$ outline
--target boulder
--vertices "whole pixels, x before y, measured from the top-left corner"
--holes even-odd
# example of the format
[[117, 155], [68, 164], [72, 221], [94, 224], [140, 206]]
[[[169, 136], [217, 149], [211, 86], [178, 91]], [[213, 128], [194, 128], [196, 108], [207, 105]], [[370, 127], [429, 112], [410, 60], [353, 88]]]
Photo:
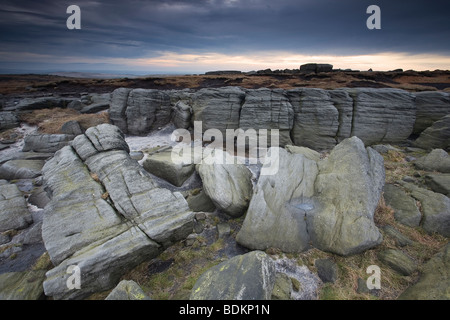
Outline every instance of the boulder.
[[212, 201], [208, 196], [204, 190], [203, 189], [197, 193], [189, 193], [189, 194], [186, 199], [188, 203], [190, 209], [195, 212], [213, 212], [216, 208], [216, 207]]
[[19, 179], [31, 179], [41, 175], [41, 171], [43, 166], [45, 162], [44, 160], [11, 160], [6, 162], [0, 166], [0, 179], [12, 180]]
[[44, 109], [59, 108], [66, 108], [69, 104], [71, 102], [76, 99], [71, 98], [55, 97], [41, 97], [37, 98], [25, 98], [20, 101], [14, 108], [19, 111], [32, 110]]
[[421, 275], [419, 281], [405, 290], [398, 298], [400, 300], [449, 300], [450, 297], [448, 289], [450, 288], [450, 244], [447, 244], [435, 255], [426, 263], [421, 267]]
[[330, 259], [317, 259], [314, 263], [317, 270], [318, 275], [322, 281], [322, 282], [326, 283], [329, 282], [333, 283], [337, 281], [338, 277], [338, 268], [335, 262], [334, 262]]
[[[271, 247], [279, 248], [285, 252], [300, 252], [309, 248], [309, 237], [305, 217], [307, 211], [312, 209], [316, 205], [312, 199], [314, 192], [314, 184], [318, 171], [316, 162], [307, 158], [302, 154], [279, 148], [271, 148], [268, 156], [273, 156], [274, 152], [278, 151], [278, 172], [274, 175], [265, 175], [263, 171], [258, 180], [243, 224], [236, 238], [237, 242], [246, 247], [253, 249], [264, 250]], [[267, 169], [263, 166], [262, 171]]]
[[420, 158], [416, 160], [415, 165], [417, 168], [428, 171], [437, 171], [445, 173], [450, 173], [450, 157], [447, 152], [441, 149], [434, 149], [427, 155]]
[[[420, 148], [427, 149], [438, 149], [436, 148], [445, 149], [450, 149], [450, 114], [433, 123], [430, 127], [426, 128], [415, 141], [414, 145]], [[449, 113], [450, 111], [450, 105], [449, 107]]]
[[139, 285], [135, 282], [131, 280], [130, 281], [126, 280], [122, 280], [104, 300], [151, 300], [144, 292]]
[[[248, 207], [252, 196], [253, 187], [252, 182], [252, 173], [246, 166], [242, 164], [203, 163], [198, 166], [198, 172], [203, 183], [203, 189], [215, 205], [217, 207], [232, 217], [239, 217], [244, 214]], [[221, 150], [215, 150], [216, 156], [222, 154]]]
[[293, 289], [293, 285], [291, 280], [286, 274], [282, 273], [277, 273], [274, 285], [272, 292], [271, 300], [290, 300], [291, 298], [291, 293]]
[[96, 113], [102, 111], [108, 110], [110, 106], [110, 102], [108, 101], [104, 101], [102, 102], [94, 103], [83, 107], [80, 111], [81, 113], [86, 114]]
[[315, 203], [314, 208], [306, 213], [309, 232], [313, 245], [320, 250], [332, 252], [341, 255], [347, 255], [359, 253], [380, 244], [382, 240], [382, 236], [375, 224], [373, 219], [375, 210], [381, 196], [385, 178], [384, 164], [382, 156], [371, 148], [365, 148], [363, 142], [356, 136], [343, 141], [333, 149], [327, 158], [319, 162], [319, 172], [314, 185], [315, 195], [313, 199]]
[[148, 156], [144, 162], [143, 165], [146, 171], [169, 182], [177, 187], [181, 187], [186, 180], [194, 173], [195, 169], [195, 164], [191, 161], [188, 163], [177, 163], [172, 160], [172, 148], [159, 152], [158, 152]]
[[63, 124], [61, 128], [61, 131], [63, 134], [75, 136], [82, 134], [84, 131], [81, 127], [78, 121], [72, 120]]
[[271, 298], [273, 288], [275, 281], [275, 263], [268, 255], [261, 251], [252, 251], [252, 252], [234, 257], [210, 269], [200, 276], [192, 289], [190, 299], [193, 300], [267, 300]]
[[303, 73], [312, 73], [331, 72], [333, 69], [333, 65], [329, 64], [321, 64], [313, 63], [309, 63], [300, 66], [300, 72]]
[[429, 233], [433, 233], [436, 232], [444, 236], [449, 237], [450, 235], [450, 199], [442, 194], [431, 191], [417, 186], [411, 183], [401, 181], [400, 183], [405, 189], [409, 191], [412, 197], [420, 201], [423, 215], [423, 218], [421, 224], [422, 228]]
[[0, 185], [0, 232], [12, 229], [22, 229], [28, 226], [32, 221], [32, 217], [28, 209], [26, 201], [22, 194], [19, 190], [17, 186], [13, 184], [4, 183]]
[[53, 153], [68, 145], [69, 143], [74, 137], [73, 135], [61, 134], [32, 134], [24, 137], [24, 146], [22, 150], [23, 152], [27, 152], [32, 151], [42, 153]]
[[382, 262], [386, 264], [391, 268], [399, 273], [404, 276], [408, 276], [413, 274], [417, 269], [417, 263], [404, 253], [400, 250], [392, 249], [388, 249], [378, 253], [378, 257]]
[[[54, 158], [47, 162], [43, 169], [45, 183], [52, 193], [51, 202], [45, 207], [42, 234], [46, 248], [55, 267], [47, 272], [44, 287], [46, 295], [59, 299], [75, 299], [85, 297], [92, 293], [110, 289], [115, 286], [125, 270], [132, 268], [146, 260], [156, 257], [159, 253], [173, 243], [183, 239], [192, 232], [194, 216], [181, 194], [158, 187], [151, 177], [136, 161], [131, 159], [128, 153], [129, 149], [119, 128], [108, 124], [103, 124], [89, 129], [74, 140], [73, 147], [67, 146], [56, 153]], [[71, 290], [65, 285], [68, 278], [67, 270], [71, 266], [79, 266], [82, 276], [80, 290]]]
[[124, 135], [120, 129], [116, 126], [108, 124], [103, 124], [87, 129], [84, 135], [77, 136], [73, 141], [73, 146], [77, 151], [78, 156], [84, 161], [91, 156], [101, 152], [116, 150], [122, 150], [129, 154], [129, 147], [124, 139]]
[[434, 192], [437, 192], [445, 195], [450, 198], [450, 174], [434, 174], [430, 173], [425, 176], [425, 181], [426, 185], [430, 187]]
[[386, 205], [390, 206], [394, 211], [394, 216], [396, 221], [407, 226], [412, 227], [418, 227], [421, 221], [422, 216], [416, 204], [416, 200], [411, 197], [401, 188], [397, 186], [390, 184], [386, 184], [384, 187], [384, 198]]
[[417, 111], [416, 112], [416, 119], [413, 132], [415, 134], [419, 134], [427, 128], [433, 125], [433, 123], [437, 121], [450, 113], [450, 94], [445, 92], [439, 91], [430, 91], [426, 92], [419, 92], [415, 93], [415, 103]]
[[401, 247], [407, 246], [408, 245], [412, 245], [414, 242], [412, 240], [405, 236], [399, 231], [390, 225], [385, 225], [382, 229], [385, 233], [385, 234], [394, 239], [397, 245]]
[[16, 272], [12, 272], [0, 274], [0, 300], [37, 300], [41, 298], [44, 293], [42, 284], [45, 278], [45, 271], [41, 270], [34, 270], [36, 271]]
[[20, 125], [19, 120], [17, 116], [14, 112], [5, 111], [1, 111], [3, 112], [0, 112], [0, 131], [1, 131], [17, 127]]
[[80, 111], [86, 106], [82, 101], [78, 100], [74, 100], [69, 103], [68, 102], [67, 108], [77, 110], [75, 111]]

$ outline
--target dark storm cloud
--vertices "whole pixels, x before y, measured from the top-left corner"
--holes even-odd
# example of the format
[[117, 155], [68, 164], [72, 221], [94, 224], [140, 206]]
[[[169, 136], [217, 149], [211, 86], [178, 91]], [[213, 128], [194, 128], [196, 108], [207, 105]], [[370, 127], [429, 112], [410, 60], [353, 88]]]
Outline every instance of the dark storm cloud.
[[[0, 12], [0, 52], [29, 52], [39, 54], [92, 57], [122, 57], [131, 58], [156, 56], [160, 51], [181, 52], [201, 52], [240, 53], [269, 50], [293, 51], [302, 54], [359, 54], [389, 51], [399, 51], [413, 53], [450, 53], [450, 21], [449, 17], [450, 3], [446, 0], [423, 1], [327, 0], [215, 0], [169, 1], [158, 0], [106, 1], [27, 1], [2, 1]], [[366, 25], [366, 7], [374, 3], [381, 7], [382, 30], [367, 30]], [[67, 30], [66, 25], [66, 7], [75, 3], [81, 7], [81, 30]]]

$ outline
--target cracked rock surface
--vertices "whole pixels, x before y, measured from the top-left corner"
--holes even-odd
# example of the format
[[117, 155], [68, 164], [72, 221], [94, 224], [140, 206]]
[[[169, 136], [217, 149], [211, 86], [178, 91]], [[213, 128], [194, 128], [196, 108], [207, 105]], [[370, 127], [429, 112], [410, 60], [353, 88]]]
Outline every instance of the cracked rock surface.
[[[51, 201], [45, 209], [42, 232], [45, 245], [55, 268], [47, 272], [44, 284], [45, 294], [56, 299], [80, 299], [92, 293], [110, 289], [116, 285], [124, 269], [134, 267], [146, 259], [151, 259], [173, 243], [182, 239], [192, 232], [193, 224], [193, 214], [181, 194], [158, 187], [146, 171], [134, 160], [130, 159], [128, 147], [120, 130], [113, 125], [105, 124], [89, 129], [74, 140], [72, 147], [68, 146], [60, 150], [43, 168], [44, 179], [52, 194]], [[81, 289], [68, 289], [67, 282], [70, 275], [66, 273], [70, 265], [79, 266], [81, 274]]]

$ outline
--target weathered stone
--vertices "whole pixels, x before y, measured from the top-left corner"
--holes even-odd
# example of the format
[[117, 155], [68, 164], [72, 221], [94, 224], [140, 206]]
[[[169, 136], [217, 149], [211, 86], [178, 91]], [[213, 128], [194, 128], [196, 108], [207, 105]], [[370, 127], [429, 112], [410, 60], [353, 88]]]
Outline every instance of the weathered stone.
[[193, 94], [191, 106], [193, 110], [193, 121], [202, 121], [202, 128], [203, 132], [212, 128], [220, 130], [225, 137], [226, 129], [231, 129], [235, 130], [239, 128], [240, 110], [245, 98], [245, 93], [241, 88], [233, 87], [225, 87], [227, 88], [216, 89], [210, 88], [206, 89], [202, 89]]
[[250, 90], [246, 92], [244, 104], [242, 106], [239, 116], [239, 128], [244, 130], [253, 129], [258, 131], [260, 129], [267, 129], [270, 136], [271, 132], [271, 129], [278, 129], [280, 134], [279, 139], [279, 145], [283, 146], [287, 144], [292, 144], [290, 136], [290, 130], [292, 129], [294, 118], [294, 111], [284, 90], [278, 89], [271, 90], [267, 89], [259, 89], [257, 90]]
[[415, 262], [409, 257], [400, 250], [391, 249], [387, 249], [378, 253], [378, 257], [382, 262], [386, 264], [391, 268], [399, 273], [404, 276], [409, 276], [417, 270], [417, 263]]
[[314, 246], [322, 250], [344, 255], [356, 254], [377, 245], [382, 242], [382, 237], [373, 220], [374, 213], [381, 195], [385, 178], [383, 157], [371, 148], [365, 148], [363, 142], [355, 136], [343, 141], [333, 149], [327, 158], [319, 162], [319, 173], [315, 181], [314, 187], [316, 196], [314, 198], [314, 208], [306, 213], [309, 233]]
[[405, 141], [412, 133], [416, 117], [416, 107], [414, 103], [414, 95], [403, 90], [387, 88], [383, 89], [360, 88], [349, 89], [349, 94], [353, 97], [354, 103], [351, 136], [356, 136], [362, 140], [366, 145], [370, 145], [380, 143], [395, 143]]
[[80, 111], [81, 113], [86, 114], [96, 113], [102, 111], [109, 109], [110, 105], [109, 101], [100, 102], [91, 104], [83, 107]]
[[72, 109], [79, 111], [80, 111], [86, 106], [82, 101], [78, 100], [74, 100], [70, 102], [69, 102], [67, 106], [67, 108]]
[[128, 88], [119, 88], [114, 90], [112, 94], [112, 98], [109, 111], [109, 117], [112, 124], [120, 128], [123, 133], [128, 133], [128, 130], [126, 114], [126, 110], [128, 102], [128, 97], [132, 89]]
[[151, 300], [137, 283], [131, 280], [130, 281], [126, 280], [122, 280], [104, 300]]
[[173, 113], [172, 120], [176, 128], [181, 128], [186, 129], [190, 127], [191, 123], [191, 119], [193, 111], [191, 107], [185, 103], [181, 101], [179, 101], [175, 106], [173, 109]]
[[[203, 183], [203, 189], [217, 207], [222, 210], [227, 214], [233, 217], [238, 217], [244, 214], [249, 205], [252, 194], [253, 187], [251, 182], [252, 174], [250, 170], [243, 164], [223, 164], [215, 163], [211, 164], [203, 163], [198, 166], [198, 171]], [[215, 150], [215, 155], [222, 154], [219, 150]]]
[[26, 201], [22, 194], [19, 190], [17, 186], [13, 184], [9, 184], [5, 183], [5, 184], [0, 185], [0, 232], [12, 229], [21, 229], [26, 227], [32, 222], [32, 218], [30, 213], [27, 207]]
[[274, 157], [278, 154], [278, 172], [273, 175], [265, 175], [267, 167], [263, 166], [259, 179], [256, 186], [243, 224], [236, 239], [240, 244], [251, 249], [257, 249], [264, 250], [271, 247], [279, 248], [285, 252], [300, 252], [309, 248], [309, 239], [305, 217], [307, 211], [312, 209], [316, 204], [311, 199], [314, 194], [314, 182], [318, 172], [316, 162], [307, 158], [301, 154], [291, 153], [285, 149], [271, 148], [268, 153], [270, 157]]
[[91, 156], [101, 152], [115, 150], [123, 150], [128, 153], [130, 151], [128, 146], [124, 139], [124, 135], [118, 127], [108, 124], [102, 124], [88, 129], [87, 129], [84, 135], [77, 136], [73, 141], [73, 146], [77, 151], [77, 153], [83, 161], [84, 161]]
[[401, 247], [414, 244], [413, 243], [413, 241], [407, 237], [390, 225], [386, 225], [386, 226], [381, 229], [387, 234], [385, 235], [387, 235], [395, 240], [397, 245]]
[[42, 153], [53, 153], [68, 145], [71, 140], [73, 139], [74, 135], [60, 134], [32, 134], [25, 137], [24, 142], [24, 146], [22, 150], [23, 152], [27, 152], [32, 151]]
[[418, 159], [415, 163], [415, 166], [420, 169], [428, 171], [437, 171], [445, 173], [450, 173], [450, 157], [447, 152], [441, 149], [434, 149], [427, 155]]
[[143, 165], [146, 171], [169, 182], [174, 185], [178, 187], [182, 186], [185, 181], [192, 175], [195, 170], [195, 164], [190, 160], [189, 163], [178, 163], [172, 160], [172, 149], [169, 149], [162, 152], [155, 153], [147, 157]]
[[[438, 148], [445, 149], [450, 149], [450, 115], [448, 115], [435, 122], [429, 127], [425, 129], [415, 141], [414, 145], [424, 149], [434, 149]], [[449, 107], [449, 113], [450, 111], [450, 105]]]
[[338, 269], [336, 263], [329, 259], [319, 259], [315, 260], [315, 266], [317, 269], [318, 274], [320, 278], [324, 283], [329, 282], [333, 283], [337, 281], [338, 277]]
[[401, 300], [450, 300], [450, 295], [449, 291], [450, 285], [450, 244], [447, 244], [421, 268], [421, 275], [419, 281], [404, 291], [399, 298]]
[[353, 100], [346, 89], [336, 89], [328, 91], [330, 95], [333, 104], [339, 113], [339, 125], [338, 130], [336, 134], [336, 138], [337, 144], [341, 142], [345, 139], [350, 137], [351, 135], [353, 120]]
[[266, 300], [270, 299], [275, 281], [275, 265], [272, 259], [266, 253], [259, 251], [254, 251], [246, 254], [234, 257], [208, 270], [198, 279], [193, 288], [190, 299], [193, 300]]
[[450, 97], [449, 93], [444, 92], [440, 91], [430, 91], [426, 92], [419, 92], [415, 93], [416, 98], [415, 103], [417, 109], [416, 114], [416, 120], [414, 126], [414, 134], [419, 134], [427, 128], [433, 125], [434, 122], [449, 114], [450, 112]]
[[0, 131], [2, 131], [8, 129], [14, 128], [19, 126], [19, 120], [17, 116], [14, 112], [5, 111], [1, 111], [3, 112], [0, 112]]
[[0, 179], [14, 180], [17, 179], [31, 179], [36, 177], [40, 175], [43, 166], [45, 162], [42, 160], [10, 160], [0, 166]]
[[272, 292], [271, 300], [290, 300], [293, 287], [291, 279], [285, 274], [281, 273], [277, 273], [275, 280], [274, 286]]
[[420, 201], [423, 215], [421, 225], [426, 232], [431, 233], [436, 232], [444, 236], [449, 237], [450, 235], [450, 198], [438, 193], [422, 188], [410, 183], [400, 181], [399, 183], [410, 192], [412, 197]]
[[[66, 147], [56, 153], [54, 158], [47, 162], [43, 169], [45, 181], [52, 194], [52, 199], [45, 208], [42, 235], [47, 250], [55, 268], [47, 272], [47, 278], [43, 285], [46, 295], [59, 299], [79, 299], [95, 292], [107, 290], [115, 286], [123, 274], [123, 270], [133, 268], [147, 259], [153, 258], [170, 245], [185, 238], [193, 229], [193, 214], [189, 209], [185, 200], [181, 195], [159, 187], [152, 180], [149, 174], [134, 160], [130, 159], [128, 146], [124, 141], [122, 132], [117, 127], [109, 125], [100, 125], [87, 130], [85, 134], [78, 136], [72, 147]], [[80, 290], [69, 290], [65, 283], [68, 277], [67, 268], [72, 265], [78, 266], [82, 274], [82, 285]]]
[[386, 205], [390, 206], [394, 211], [394, 216], [396, 220], [402, 224], [412, 227], [418, 227], [421, 221], [422, 216], [416, 204], [416, 201], [411, 197], [401, 188], [391, 184], [386, 184], [384, 187], [384, 197]]
[[216, 207], [212, 201], [208, 196], [204, 190], [201, 190], [200, 192], [196, 194], [192, 194], [188, 195], [187, 200], [190, 209], [195, 212], [213, 212], [216, 208]]
[[73, 98], [51, 97], [41, 97], [37, 98], [26, 98], [21, 100], [15, 107], [16, 110], [24, 111], [27, 110], [32, 110], [52, 108], [66, 108], [70, 102], [74, 100]]
[[127, 105], [125, 113], [127, 124], [127, 133], [135, 135], [142, 135], [165, 125], [169, 123], [171, 119], [171, 105], [170, 96], [163, 91], [148, 89], [133, 89], [128, 96]]
[[302, 89], [289, 90], [288, 95], [293, 107], [294, 113], [294, 122], [291, 134], [295, 145], [299, 146], [303, 146], [317, 150], [332, 149], [336, 144], [336, 138], [339, 127], [339, 112], [333, 104], [331, 96], [328, 91], [320, 89], [312, 89], [306, 88]]
[[37, 300], [44, 295], [42, 284], [45, 278], [45, 271], [41, 270], [37, 270], [35, 271], [19, 272], [15, 272], [0, 274], [0, 300]]
[[428, 186], [435, 192], [437, 192], [445, 195], [450, 198], [450, 174], [427, 174], [425, 177], [425, 181]]
[[78, 121], [72, 120], [63, 124], [61, 128], [61, 132], [64, 134], [75, 136], [82, 134], [84, 132], [80, 125]]

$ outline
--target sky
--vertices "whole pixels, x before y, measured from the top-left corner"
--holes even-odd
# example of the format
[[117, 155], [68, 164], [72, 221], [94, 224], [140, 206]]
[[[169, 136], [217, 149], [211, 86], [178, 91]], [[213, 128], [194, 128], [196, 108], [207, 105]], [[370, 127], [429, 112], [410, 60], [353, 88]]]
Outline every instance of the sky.
[[[294, 69], [305, 63], [331, 63], [335, 68], [361, 70], [392, 70], [398, 68], [420, 70], [450, 69], [450, 0], [388, 0], [195, 0], [185, 1], [149, 0], [111, 0], [107, 1], [85, 0], [58, 1], [54, 0], [0, 0], [0, 72], [113, 72], [135, 74], [170, 74], [201, 73], [214, 70], [233, 70], [248, 71], [264, 69]], [[381, 29], [368, 30], [366, 22], [371, 15], [365, 11], [371, 4], [380, 7]], [[71, 14], [66, 12], [70, 5], [79, 5], [81, 29], [68, 30], [66, 23]]]

